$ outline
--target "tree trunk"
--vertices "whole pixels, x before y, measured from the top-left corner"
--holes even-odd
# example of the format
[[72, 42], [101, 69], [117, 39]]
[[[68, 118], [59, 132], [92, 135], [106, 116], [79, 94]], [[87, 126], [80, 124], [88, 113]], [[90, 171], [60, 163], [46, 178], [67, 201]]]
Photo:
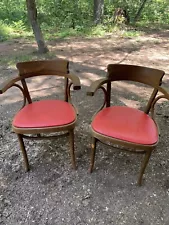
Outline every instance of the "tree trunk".
[[103, 19], [104, 11], [104, 0], [94, 0], [94, 21], [95, 25], [96, 25], [100, 23], [102, 23]]
[[38, 47], [38, 52], [41, 53], [45, 53], [49, 51], [46, 45], [42, 34], [41, 29], [38, 23], [37, 16], [37, 11], [36, 4], [35, 0], [26, 0], [28, 15], [35, 37]]
[[136, 23], [139, 18], [144, 7], [147, 1], [148, 0], [143, 0], [143, 1], [135, 17], [133, 22]]

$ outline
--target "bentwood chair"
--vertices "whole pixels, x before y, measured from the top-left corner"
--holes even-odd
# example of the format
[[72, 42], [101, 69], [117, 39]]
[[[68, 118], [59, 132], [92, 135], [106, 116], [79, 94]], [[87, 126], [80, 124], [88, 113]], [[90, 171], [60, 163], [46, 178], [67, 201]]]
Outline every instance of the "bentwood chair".
[[[16, 87], [19, 88], [23, 95], [24, 102], [22, 107], [13, 119], [12, 125], [13, 131], [17, 134], [19, 141], [21, 150], [23, 155], [25, 167], [27, 172], [29, 169], [29, 164], [27, 155], [23, 139], [38, 139], [57, 138], [57, 137], [69, 135], [70, 145], [70, 152], [72, 165], [75, 170], [76, 166], [75, 162], [74, 145], [74, 130], [77, 118], [76, 111], [74, 107], [71, 103], [70, 90], [72, 84], [75, 91], [81, 89], [79, 77], [69, 73], [69, 61], [61, 59], [56, 60], [42, 61], [37, 61], [21, 62], [16, 65], [19, 72], [19, 75], [12, 79], [4, 83], [0, 88], [0, 93], [2, 94], [12, 87]], [[41, 100], [33, 102], [27, 85], [26, 80], [29, 78], [37, 77], [38, 76], [49, 76], [64, 77], [64, 100], [58, 100], [54, 99], [50, 100]], [[51, 135], [49, 133], [54, 133], [57, 132], [61, 132], [57, 135], [55, 134]], [[20, 85], [17, 81], [21, 81]]]
[[[107, 68], [107, 77], [96, 81], [92, 83], [87, 94], [93, 96], [98, 89], [102, 90], [104, 94], [104, 101], [103, 105], [100, 109], [94, 116], [91, 123], [92, 145], [90, 169], [90, 173], [93, 171], [95, 156], [96, 147], [96, 143], [99, 141], [106, 144], [110, 143], [127, 147], [128, 152], [141, 153], [145, 154], [144, 160], [143, 160], [138, 180], [138, 185], [141, 185], [143, 175], [147, 165], [152, 152], [155, 148], [158, 143], [159, 139], [159, 135], [157, 123], [155, 122], [154, 115], [154, 107], [157, 101], [162, 98], [165, 98], [169, 100], [169, 94], [165, 89], [161, 87], [163, 77], [165, 73], [163, 71], [156, 69], [138, 66], [130, 65], [110, 64]], [[111, 87], [114, 81], [132, 81], [137, 82], [148, 85], [154, 89], [151, 95], [147, 105], [144, 111], [129, 107], [125, 106], [120, 106], [110, 105], [111, 99]], [[158, 92], [163, 94], [157, 97], [156, 97]], [[114, 97], [115, 96], [115, 92], [113, 92]]]

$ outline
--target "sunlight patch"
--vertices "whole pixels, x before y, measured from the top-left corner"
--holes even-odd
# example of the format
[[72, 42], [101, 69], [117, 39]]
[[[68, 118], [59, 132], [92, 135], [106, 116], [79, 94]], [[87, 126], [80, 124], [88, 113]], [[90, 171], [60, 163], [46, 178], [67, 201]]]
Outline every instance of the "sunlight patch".
[[141, 108], [139, 107], [141, 106], [139, 101], [134, 100], [130, 100], [122, 97], [119, 97], [119, 100], [123, 103], [125, 103], [123, 104], [129, 107], [137, 108]]

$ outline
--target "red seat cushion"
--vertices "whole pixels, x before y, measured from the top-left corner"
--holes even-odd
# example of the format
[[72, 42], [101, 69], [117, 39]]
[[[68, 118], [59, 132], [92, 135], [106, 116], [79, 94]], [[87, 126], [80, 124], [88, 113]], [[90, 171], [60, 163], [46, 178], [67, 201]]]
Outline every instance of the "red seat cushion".
[[43, 101], [34, 102], [25, 106], [25, 107], [18, 112], [14, 118], [13, 123], [14, 127], [25, 128], [38, 128], [49, 127], [60, 126], [65, 125], [71, 123], [75, 120], [76, 116], [76, 113], [72, 105], [66, 102], [59, 100], [41, 100]]
[[155, 144], [158, 140], [158, 131], [156, 125], [152, 119], [146, 114], [143, 112], [139, 110], [128, 107], [122, 106], [114, 106], [106, 108], [105, 108], [98, 113], [94, 118], [92, 124], [92, 126], [93, 130], [103, 135], [118, 139], [129, 142], [140, 144], [150, 145]]

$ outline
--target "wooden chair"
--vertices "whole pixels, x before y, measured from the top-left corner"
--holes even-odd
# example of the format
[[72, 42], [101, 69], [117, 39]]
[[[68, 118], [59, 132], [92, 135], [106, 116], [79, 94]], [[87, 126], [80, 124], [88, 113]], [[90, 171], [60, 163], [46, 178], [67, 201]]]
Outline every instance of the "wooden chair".
[[[111, 143], [124, 146], [130, 148], [131, 152], [138, 153], [144, 153], [145, 155], [141, 168], [138, 180], [138, 185], [141, 185], [144, 172], [147, 165], [152, 152], [158, 143], [159, 133], [157, 124], [154, 118], [154, 106], [159, 99], [164, 98], [169, 99], [169, 94], [165, 89], [161, 87], [162, 79], [165, 73], [160, 70], [145, 67], [130, 65], [110, 64], [107, 68], [107, 77], [96, 81], [92, 83], [87, 94], [88, 95], [93, 96], [98, 89], [101, 89], [104, 93], [104, 104], [100, 109], [94, 116], [91, 124], [92, 144], [92, 148], [90, 168], [90, 172], [92, 172], [94, 165], [96, 145], [97, 141], [105, 143]], [[137, 109], [125, 106], [110, 106], [111, 92], [111, 83], [114, 81], [122, 81], [122, 80], [139, 82], [153, 87], [153, 91], [151, 95], [147, 105], [144, 111], [141, 111]], [[156, 96], [159, 90], [163, 94], [157, 97]], [[102, 86], [106, 83], [106, 87]], [[152, 112], [150, 117], [149, 112]]]
[[[23, 139], [41, 139], [54, 138], [62, 136], [69, 135], [70, 140], [70, 144], [71, 150], [70, 150], [72, 165], [75, 170], [76, 166], [75, 162], [74, 145], [74, 130], [77, 118], [75, 109], [71, 103], [70, 93], [70, 89], [73, 83], [74, 90], [78, 90], [81, 88], [80, 81], [78, 77], [74, 75], [69, 73], [69, 63], [67, 60], [57, 59], [58, 60], [43, 61], [39, 61], [21, 62], [16, 65], [19, 71], [19, 75], [1, 85], [0, 90], [0, 94], [2, 94], [12, 87], [16, 87], [19, 88], [23, 95], [24, 101], [23, 105], [21, 109], [15, 116], [13, 120], [12, 125], [13, 131], [17, 134], [19, 141], [24, 160], [26, 171], [29, 171], [29, 166], [28, 159], [24, 144]], [[65, 100], [42, 100], [33, 103], [27, 86], [26, 79], [39, 76], [50, 76], [48, 75], [54, 76], [63, 77], [65, 81]], [[63, 131], [59, 134], [50, 136], [50, 133], [58, 132]], [[16, 82], [21, 81], [22, 85]]]

